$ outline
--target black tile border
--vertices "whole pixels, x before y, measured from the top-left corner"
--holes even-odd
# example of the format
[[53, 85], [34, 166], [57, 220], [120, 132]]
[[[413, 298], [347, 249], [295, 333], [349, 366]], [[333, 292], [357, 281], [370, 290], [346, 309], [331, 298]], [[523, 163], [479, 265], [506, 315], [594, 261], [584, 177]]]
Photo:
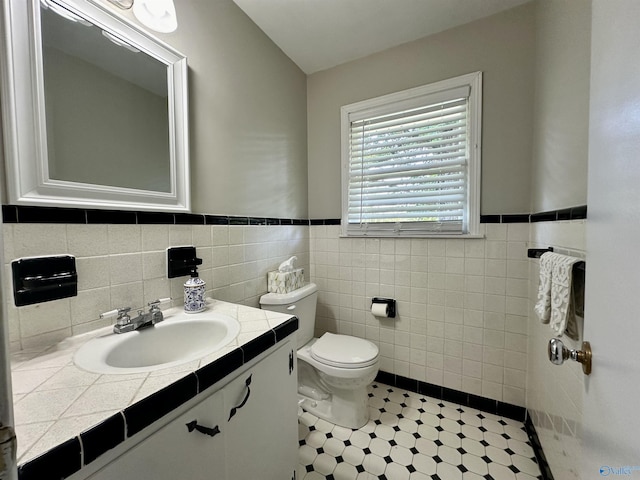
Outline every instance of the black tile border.
[[82, 224], [87, 223], [87, 211], [82, 209], [77, 209], [50, 207], [20, 206], [16, 208], [17, 214], [17, 223], [44, 223], [67, 224]]
[[18, 480], [40, 480], [44, 478], [66, 478], [77, 472], [103, 454], [130, 438], [191, 399], [298, 330], [298, 318], [292, 317], [286, 321], [203, 367], [189, 374], [126, 408], [87, 430], [18, 467]]
[[299, 329], [299, 318], [295, 317], [290, 318], [290, 319], [274, 328], [274, 332], [276, 339], [276, 344], [282, 340]]
[[481, 215], [480, 223], [532, 223], [554, 221], [579, 220], [587, 218], [587, 205], [572, 207], [562, 209], [528, 214], [505, 214]]
[[[3, 223], [62, 223], [85, 224], [138, 224], [203, 225], [262, 226], [266, 225], [299, 226], [341, 225], [341, 219], [285, 219], [269, 217], [230, 216], [188, 213], [153, 212], [144, 211], [80, 209], [59, 207], [47, 207], [12, 205], [2, 205]], [[480, 216], [480, 223], [484, 224], [533, 223], [544, 221], [576, 220], [587, 218], [587, 205], [582, 205], [558, 210], [528, 214], [489, 214]]]
[[196, 371], [196, 376], [198, 379], [198, 393], [201, 393], [243, 365], [243, 353], [241, 349], [237, 348], [218, 359], [201, 368]]
[[18, 478], [21, 480], [41, 480], [46, 478], [65, 479], [81, 469], [81, 443], [77, 436], [60, 444], [36, 458], [18, 467]]
[[229, 218], [228, 216], [206, 215], [205, 216], [205, 224], [208, 225], [229, 225]]
[[[310, 219], [282, 219], [270, 217], [258, 217], [215, 215], [188, 213], [181, 213], [146, 211], [89, 209], [58, 207], [48, 207], [13, 205], [2, 205], [2, 215], [4, 224], [18, 223], [98, 224], [181, 225], [189, 225], [274, 226], [310, 226]], [[319, 220], [320, 224], [340, 224], [340, 219], [331, 219], [329, 220]]]
[[176, 225], [205, 225], [205, 216], [200, 214], [182, 213], [176, 213], [174, 216]]
[[125, 440], [126, 430], [125, 419], [120, 411], [97, 425], [90, 428], [79, 435], [82, 443], [83, 461], [83, 465], [87, 465], [95, 460], [101, 455], [114, 448]]
[[505, 214], [501, 216], [501, 223], [529, 223], [531, 215], [529, 214]]
[[160, 212], [137, 212], [136, 215], [138, 224], [154, 225], [169, 224], [175, 224], [175, 219], [174, 214], [170, 213]]
[[276, 340], [276, 333], [272, 330], [265, 333], [242, 345], [241, 349], [243, 353], [243, 362], [247, 363], [277, 343]]
[[552, 221], [556, 221], [558, 218], [558, 213], [560, 212], [542, 212], [540, 213], [532, 214], [530, 218], [531, 223], [542, 222]]
[[525, 422], [524, 422], [527, 435], [528, 435], [529, 441], [534, 451], [535, 456], [542, 475], [542, 480], [554, 480], [554, 478], [544, 452], [536, 430], [531, 418], [530, 414], [527, 410], [527, 416]]
[[487, 398], [437, 385], [424, 382], [383, 371], [379, 371], [375, 381], [406, 390], [412, 391], [417, 393], [464, 406], [473, 408], [497, 415], [524, 422], [527, 416], [526, 408]]
[[2, 213], [3, 223], [18, 223], [17, 207], [12, 205], [2, 205]]
[[587, 219], [587, 205], [552, 211], [537, 213], [531, 215], [531, 223], [546, 221], [561, 221], [572, 220]]
[[481, 215], [480, 220], [480, 224], [487, 223], [501, 223], [501, 215], [497, 214], [493, 215]]
[[137, 222], [136, 213], [129, 211], [107, 210], [86, 210], [86, 219], [88, 224], [129, 224]]
[[191, 373], [166, 387], [124, 409], [123, 413], [126, 421], [126, 437], [130, 438], [161, 418], [197, 395], [198, 391], [198, 380], [195, 373]]

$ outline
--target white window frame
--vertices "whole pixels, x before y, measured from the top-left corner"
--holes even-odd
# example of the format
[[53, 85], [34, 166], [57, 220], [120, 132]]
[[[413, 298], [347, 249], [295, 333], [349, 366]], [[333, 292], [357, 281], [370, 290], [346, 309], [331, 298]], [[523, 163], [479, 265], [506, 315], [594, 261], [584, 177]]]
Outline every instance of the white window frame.
[[[343, 106], [341, 110], [342, 210], [342, 236], [357, 237], [438, 237], [469, 238], [480, 237], [480, 201], [482, 106], [482, 71], [469, 74]], [[447, 232], [439, 233], [431, 228], [403, 231], [395, 228], [394, 224], [386, 224], [389, 228], [381, 228], [379, 223], [375, 229], [348, 229], [348, 220], [350, 148], [350, 130], [351, 120], [386, 114], [417, 106], [438, 102], [437, 98], [447, 91], [460, 88], [469, 88], [468, 107], [468, 127], [467, 142], [468, 148], [467, 181], [467, 199], [465, 207], [465, 218], [462, 233]]]

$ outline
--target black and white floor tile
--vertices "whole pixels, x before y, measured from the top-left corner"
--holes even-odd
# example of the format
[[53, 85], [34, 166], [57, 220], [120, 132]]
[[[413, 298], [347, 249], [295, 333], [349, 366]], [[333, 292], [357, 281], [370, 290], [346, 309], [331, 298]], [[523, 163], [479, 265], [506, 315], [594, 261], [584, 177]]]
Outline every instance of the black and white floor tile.
[[296, 476], [297, 480], [507, 480], [536, 480], [542, 477], [522, 422], [509, 419], [374, 382], [369, 388], [370, 420], [363, 428], [354, 430], [334, 425], [307, 412], [299, 417], [299, 464]]

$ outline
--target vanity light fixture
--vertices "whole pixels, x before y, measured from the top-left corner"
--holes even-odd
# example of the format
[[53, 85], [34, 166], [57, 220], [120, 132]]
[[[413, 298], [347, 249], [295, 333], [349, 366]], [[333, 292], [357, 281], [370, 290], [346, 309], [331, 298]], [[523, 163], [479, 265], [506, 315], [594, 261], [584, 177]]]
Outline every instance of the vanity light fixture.
[[62, 17], [70, 21], [81, 24], [85, 26], [92, 26], [92, 24], [83, 18], [59, 5], [49, 0], [40, 0], [41, 5], [44, 9], [48, 9]]
[[134, 0], [109, 0], [109, 2], [115, 5], [124, 10], [129, 9], [133, 6]]
[[175, 6], [172, 0], [135, 0], [133, 6], [133, 12], [138, 21], [147, 27], [155, 31], [163, 33], [169, 33], [177, 30], [177, 20]]
[[140, 53], [140, 50], [119, 39], [119, 38], [112, 34], [108, 32], [103, 30], [102, 35], [116, 45], [117, 45], [126, 49], [134, 53]]

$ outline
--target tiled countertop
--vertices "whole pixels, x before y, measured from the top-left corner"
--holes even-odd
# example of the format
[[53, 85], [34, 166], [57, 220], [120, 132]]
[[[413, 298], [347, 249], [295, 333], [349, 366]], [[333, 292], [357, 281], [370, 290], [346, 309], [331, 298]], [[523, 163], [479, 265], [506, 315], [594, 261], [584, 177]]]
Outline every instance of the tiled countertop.
[[[127, 422], [127, 437], [135, 433], [132, 423], [138, 423], [140, 419], [133, 419], [137, 404], [150, 403], [148, 399], [179, 380], [188, 391], [184, 396], [191, 398], [282, 339], [297, 329], [297, 320], [288, 315], [215, 300], [208, 300], [208, 310], [236, 318], [240, 324], [240, 332], [232, 342], [221, 349], [203, 358], [175, 367], [146, 373], [126, 374], [91, 374], [75, 366], [73, 359], [74, 352], [92, 338], [108, 333], [112, 327], [106, 327], [80, 336], [72, 337], [47, 348], [20, 351], [12, 355], [12, 377], [16, 431], [18, 440], [18, 464], [23, 464], [64, 443], [99, 424], [105, 424], [107, 419]], [[163, 311], [168, 321], [172, 313], [181, 312], [181, 307]], [[158, 416], [140, 424], [138, 431], [165, 413], [159, 412]], [[82, 464], [88, 464], [87, 452], [83, 452]]]

